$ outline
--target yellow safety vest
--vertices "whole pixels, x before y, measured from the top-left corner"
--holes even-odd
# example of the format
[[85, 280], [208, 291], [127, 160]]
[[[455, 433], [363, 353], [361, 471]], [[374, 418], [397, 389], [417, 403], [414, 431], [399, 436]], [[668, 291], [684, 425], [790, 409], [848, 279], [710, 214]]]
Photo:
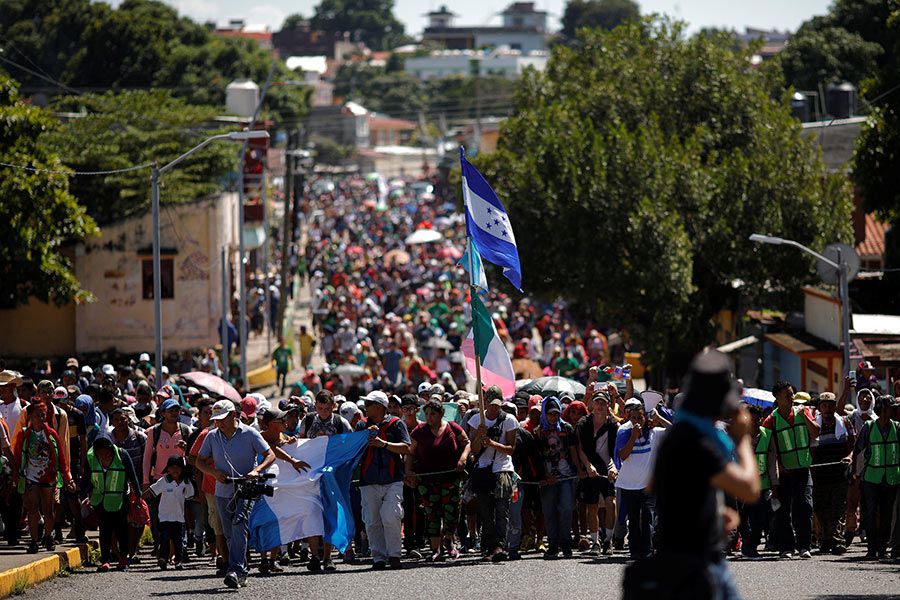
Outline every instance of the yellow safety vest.
[[789, 424], [780, 414], [777, 410], [774, 412], [776, 443], [782, 464], [787, 469], [793, 469], [808, 468], [812, 462], [809, 441], [809, 434], [803, 417], [799, 416], [800, 409], [794, 411], [794, 425]]
[[119, 448], [113, 447], [113, 460], [109, 468], [104, 469], [96, 458], [92, 449], [87, 452], [87, 459], [91, 472], [92, 490], [90, 502], [92, 506], [97, 507], [102, 503], [104, 510], [108, 512], [118, 512], [123, 506], [126, 484], [126, 475]]
[[889, 421], [889, 431], [886, 440], [883, 436], [876, 422], [872, 420], [869, 424], [870, 429], [869, 438], [870, 454], [865, 466], [863, 480], [873, 484], [880, 484], [884, 482], [892, 486], [900, 485], [900, 445], [898, 441], [897, 424], [893, 421]]

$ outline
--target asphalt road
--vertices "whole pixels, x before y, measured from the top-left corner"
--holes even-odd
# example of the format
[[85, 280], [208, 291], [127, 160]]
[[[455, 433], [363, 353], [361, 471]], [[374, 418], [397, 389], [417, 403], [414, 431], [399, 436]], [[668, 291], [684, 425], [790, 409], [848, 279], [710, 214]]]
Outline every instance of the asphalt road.
[[[407, 562], [403, 571], [372, 572], [367, 565], [345, 565], [338, 562], [338, 571], [332, 574], [310, 574], [301, 566], [291, 566], [283, 573], [266, 577], [250, 576], [248, 587], [237, 591], [226, 589], [206, 561], [189, 563], [184, 571], [161, 571], [146, 564], [135, 566], [127, 573], [98, 574], [87, 568], [28, 590], [25, 596], [47, 600], [133, 600], [147, 598], [198, 598], [237, 594], [244, 599], [267, 600], [296, 597], [380, 600], [396, 600], [400, 598], [479, 599], [562, 598], [567, 600], [619, 598], [622, 573], [626, 562], [625, 554], [597, 559], [578, 558], [548, 562], [533, 554], [520, 561], [501, 564], [480, 563], [474, 558], [465, 558], [455, 563], [432, 565], [421, 562]], [[886, 600], [900, 597], [900, 564], [881, 564], [861, 561], [864, 549], [856, 544], [844, 557], [815, 557], [809, 560], [778, 561], [773, 559], [755, 562], [731, 561], [731, 567], [746, 600], [807, 599], [832, 600], [854, 598]]]

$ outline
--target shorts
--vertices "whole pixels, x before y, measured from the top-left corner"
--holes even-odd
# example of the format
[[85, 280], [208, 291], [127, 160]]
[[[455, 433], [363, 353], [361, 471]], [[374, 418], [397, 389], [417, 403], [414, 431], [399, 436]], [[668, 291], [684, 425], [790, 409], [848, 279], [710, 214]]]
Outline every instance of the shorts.
[[216, 497], [211, 494], [207, 494], [207, 500], [206, 505], [208, 512], [208, 522], [210, 527], [217, 536], [223, 535], [223, 531], [217, 505]]
[[615, 490], [612, 483], [606, 476], [595, 477], [582, 479], [578, 483], [576, 494], [578, 501], [589, 505], [598, 504], [603, 499], [615, 496]]

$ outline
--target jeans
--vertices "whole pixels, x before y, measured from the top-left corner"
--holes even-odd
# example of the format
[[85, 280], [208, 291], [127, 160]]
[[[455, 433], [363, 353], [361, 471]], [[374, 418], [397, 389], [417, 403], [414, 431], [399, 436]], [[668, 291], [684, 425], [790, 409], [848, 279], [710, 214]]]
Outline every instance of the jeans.
[[244, 499], [236, 497], [215, 497], [223, 533], [226, 540], [229, 552], [228, 563], [228, 572], [233, 573], [240, 578], [246, 577], [248, 573], [247, 558], [247, 551], [249, 531], [249, 524], [242, 514], [245, 503]]
[[885, 552], [891, 532], [891, 528], [894, 509], [894, 504], [897, 494], [897, 486], [891, 486], [885, 483], [875, 484], [862, 481], [862, 520], [867, 536], [867, 545], [869, 553], [878, 553]]
[[402, 551], [401, 529], [403, 514], [402, 504], [404, 483], [401, 481], [384, 485], [365, 485], [360, 487], [362, 504], [362, 515], [366, 530], [373, 562], [386, 562], [391, 558], [400, 558]]
[[505, 548], [510, 517], [510, 507], [512, 495], [512, 474], [508, 472], [496, 473], [497, 483], [493, 492], [477, 494], [478, 511], [482, 527], [482, 552], [490, 556], [496, 548]]
[[159, 523], [159, 560], [168, 560], [170, 556], [170, 541], [174, 546], [174, 558], [176, 563], [182, 563], [184, 552], [184, 547], [185, 523], [168, 521]]
[[575, 481], [561, 481], [553, 485], [547, 485], [540, 488], [540, 493], [549, 549], [553, 551], [561, 549], [565, 552], [571, 551], [572, 547], [571, 529], [574, 500]]
[[523, 530], [522, 509], [524, 504], [525, 488], [524, 484], [520, 481], [518, 485], [518, 491], [517, 496], [514, 501], [510, 503], [510, 512], [507, 535], [507, 547], [510, 552], [518, 552], [521, 545]]
[[651, 497], [642, 490], [634, 490], [622, 489], [621, 494], [627, 510], [629, 551], [631, 558], [636, 559], [649, 557], [652, 552], [652, 540], [653, 502]]
[[781, 472], [778, 488], [778, 499], [781, 505], [776, 513], [777, 542], [779, 551], [784, 552], [797, 550], [802, 551], [811, 549], [812, 519], [812, 488], [809, 468]]
[[110, 563], [110, 552], [112, 548], [112, 534], [115, 533], [119, 549], [120, 560], [128, 558], [128, 544], [129, 538], [128, 534], [127, 505], [115, 512], [106, 511], [101, 504], [94, 507], [98, 521], [99, 533], [100, 563]]
[[814, 512], [821, 528], [820, 548], [824, 551], [845, 545], [843, 538], [845, 525], [844, 520], [846, 509], [846, 503], [848, 487], [848, 481], [844, 479], [827, 481], [814, 481], [813, 490], [813, 502]]
[[742, 503], [740, 506], [740, 524], [739, 529], [742, 539], [742, 553], [746, 555], [752, 555], [758, 552], [758, 547], [762, 538], [762, 533], [768, 521], [769, 509], [769, 501], [761, 497], [756, 503]]
[[192, 513], [194, 517], [194, 525], [192, 533], [193, 538], [200, 548], [205, 542], [208, 517], [207, 508], [198, 500], [190, 500], [186, 503], [191, 506]]
[[708, 569], [709, 574], [714, 583], [714, 591], [713, 600], [741, 600], [741, 596], [738, 590], [733, 576], [725, 560], [720, 560], [709, 564]]

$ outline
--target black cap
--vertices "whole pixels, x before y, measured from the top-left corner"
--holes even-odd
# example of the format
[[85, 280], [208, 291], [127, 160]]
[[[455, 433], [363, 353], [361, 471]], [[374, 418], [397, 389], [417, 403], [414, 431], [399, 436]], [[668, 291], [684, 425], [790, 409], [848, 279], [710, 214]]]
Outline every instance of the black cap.
[[283, 419], [287, 413], [279, 409], [272, 407], [265, 409], [262, 415], [264, 421], [269, 421]]
[[740, 396], [737, 383], [731, 376], [732, 367], [731, 362], [726, 355], [716, 350], [700, 352], [693, 360], [684, 385], [685, 390], [681, 408], [700, 416], [711, 418], [723, 418], [732, 414], [738, 409]]

